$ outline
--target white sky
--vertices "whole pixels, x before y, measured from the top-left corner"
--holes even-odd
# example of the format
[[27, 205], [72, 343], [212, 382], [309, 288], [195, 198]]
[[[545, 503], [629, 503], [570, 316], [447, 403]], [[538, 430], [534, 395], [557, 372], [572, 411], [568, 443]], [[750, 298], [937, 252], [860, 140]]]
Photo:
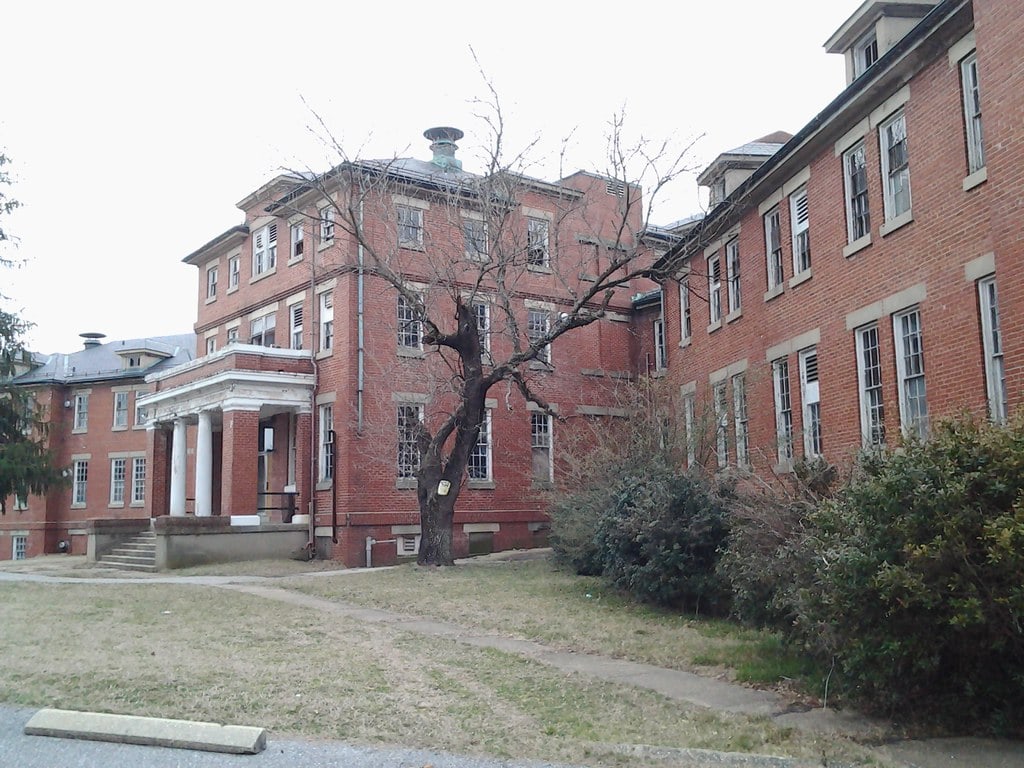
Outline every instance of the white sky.
[[[13, 159], [17, 182], [11, 193], [25, 205], [3, 225], [21, 244], [7, 255], [26, 260], [22, 269], [0, 271], [0, 292], [12, 298], [6, 305], [37, 325], [27, 339], [39, 353], [79, 349], [82, 331], [102, 331], [112, 339], [188, 332], [196, 319], [197, 271], [180, 259], [242, 219], [236, 203], [283, 167], [325, 168], [334, 160], [310, 132], [314, 108], [353, 157], [430, 156], [422, 131], [438, 124], [465, 129], [459, 153], [469, 171], [485, 133], [471, 100], [486, 95], [470, 46], [502, 99], [509, 145], [517, 149], [538, 138], [536, 176], [555, 179], [561, 138], [574, 134], [567, 170], [602, 170], [608, 121], [624, 106], [629, 134], [685, 142], [702, 135], [690, 163], [699, 170], [719, 153], [776, 130], [798, 131], [844, 86], [842, 57], [826, 54], [820, 44], [854, 11], [861, 0], [696, 0], [611, 2], [607, 0], [520, 0], [514, 3], [328, 2], [51, 2], [9, 2], [4, 10], [0, 70], [6, 74], [0, 100], [0, 149]], [[668, 223], [700, 210], [693, 174], [677, 183], [658, 208], [655, 223]]]

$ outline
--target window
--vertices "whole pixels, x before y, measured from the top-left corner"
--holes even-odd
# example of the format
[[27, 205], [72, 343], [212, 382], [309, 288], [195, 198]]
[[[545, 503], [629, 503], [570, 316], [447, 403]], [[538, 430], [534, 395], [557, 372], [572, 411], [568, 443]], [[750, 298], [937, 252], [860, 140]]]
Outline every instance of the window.
[[854, 78], [858, 77], [874, 64], [879, 59], [877, 38], [873, 31], [854, 45], [853, 53], [854, 71]]
[[227, 332], [227, 343], [229, 344], [237, 342], [239, 337], [239, 329], [237, 325], [233, 327], [228, 329]]
[[490, 316], [489, 303], [485, 301], [473, 302], [472, 310], [476, 319], [476, 324], [478, 332], [482, 358], [488, 360], [490, 355]]
[[680, 298], [681, 334], [681, 342], [685, 342], [689, 341], [692, 335], [692, 329], [691, 314], [689, 292], [689, 278], [683, 278], [680, 282], [680, 286], [679, 290]]
[[775, 405], [777, 448], [778, 464], [788, 466], [792, 460], [793, 456], [791, 392], [790, 388], [788, 360], [783, 357], [772, 362]]
[[477, 440], [469, 455], [467, 471], [469, 479], [486, 481], [492, 478], [491, 469], [492, 465], [491, 424], [491, 413], [489, 409], [485, 409], [484, 416], [479, 426]]
[[720, 257], [717, 253], [707, 259], [707, 267], [709, 287], [708, 291], [709, 301], [709, 311], [710, 323], [712, 325], [721, 320], [722, 315], [721, 292], [721, 277], [722, 279]]
[[289, 328], [290, 348], [295, 349], [302, 349], [303, 344], [302, 340], [303, 330], [303, 305], [300, 303], [296, 303], [289, 306]]
[[213, 336], [206, 338], [205, 343], [206, 354], [208, 355], [213, 354], [216, 350], [216, 337]]
[[729, 420], [726, 382], [722, 381], [714, 385], [712, 390], [714, 411], [716, 426], [716, 447], [718, 468], [722, 468], [728, 465], [728, 424]]
[[303, 224], [300, 222], [290, 225], [290, 260], [297, 260], [302, 258], [304, 247], [304, 237]]
[[853, 242], [870, 234], [870, 222], [867, 180], [866, 152], [863, 140], [843, 155], [848, 241]]
[[123, 428], [128, 426], [128, 408], [129, 392], [114, 392], [113, 415], [113, 427], [118, 428]]
[[319, 481], [328, 481], [333, 480], [335, 460], [335, 435], [333, 427], [333, 405], [320, 405], [319, 410], [319, 451], [318, 455]]
[[87, 496], [88, 464], [88, 460], [75, 460], [73, 463], [73, 486], [72, 501], [73, 505], [85, 505]]
[[726, 246], [726, 270], [728, 289], [728, 307], [729, 315], [738, 312], [741, 308], [740, 260], [739, 256], [738, 239], [734, 237]]
[[275, 335], [276, 317], [273, 313], [251, 320], [251, 327], [250, 344], [260, 346], [271, 347], [275, 346]]
[[27, 536], [21, 535], [14, 535], [12, 538], [12, 560], [25, 560], [27, 555]]
[[[528, 342], [534, 346], [548, 335], [550, 328], [550, 316], [547, 311], [531, 309], [528, 311], [526, 332]], [[544, 363], [551, 363], [551, 353], [550, 344], [546, 344], [538, 349], [536, 359]]]
[[332, 241], [334, 237], [335, 225], [335, 212], [333, 208], [329, 206], [320, 210], [319, 216], [320, 234], [320, 239], [321, 243], [328, 243]]
[[872, 325], [858, 330], [856, 334], [856, 345], [858, 364], [858, 381], [860, 402], [862, 439], [865, 448], [880, 447], [884, 446], [886, 441], [884, 417], [884, 409], [881, 374], [881, 361], [879, 336], [877, 326]]
[[333, 348], [333, 295], [332, 291], [326, 291], [320, 294], [320, 315], [319, 319], [320, 323], [320, 333], [319, 337], [320, 351], [325, 352]]
[[880, 127], [880, 142], [881, 146], [885, 217], [887, 222], [911, 210], [908, 143], [906, 129], [905, 115], [901, 112]]
[[814, 458], [822, 455], [822, 436], [820, 412], [820, 401], [818, 367], [818, 358], [816, 349], [812, 348], [799, 352], [799, 366], [801, 389], [801, 400], [803, 408], [804, 454], [806, 458]]
[[661, 317], [654, 321], [653, 326], [655, 361], [655, 370], [660, 371], [666, 369], [667, 354], [664, 329], [664, 321]]
[[125, 493], [127, 462], [126, 458], [116, 458], [111, 460], [110, 505], [124, 505]]
[[781, 213], [777, 207], [765, 215], [764, 219], [767, 261], [768, 289], [770, 290], [782, 285], [784, 279], [783, 270], [783, 261], [781, 239]]
[[89, 393], [80, 393], [75, 395], [74, 402], [74, 431], [86, 431], [88, 427]]
[[239, 256], [233, 256], [228, 259], [229, 285], [229, 290], [238, 288], [240, 281], [240, 260]]
[[253, 233], [252, 246], [252, 273], [254, 277], [274, 269], [276, 265], [277, 223], [271, 223]]
[[736, 443], [736, 457], [737, 465], [743, 467], [749, 466], [749, 433], [746, 391], [744, 374], [737, 374], [732, 377], [734, 424]]
[[545, 267], [549, 266], [549, 224], [547, 220], [532, 217], [527, 219], [527, 265], [532, 266]]
[[145, 500], [146, 462], [146, 457], [137, 457], [132, 459], [132, 489], [131, 504], [142, 504]]
[[894, 316], [894, 333], [901, 422], [904, 434], [926, 439], [928, 432], [928, 420], [923, 359], [923, 351], [920, 310], [914, 309]]
[[488, 246], [486, 222], [477, 219], [463, 218], [463, 230], [465, 245], [465, 252], [468, 258], [478, 260], [486, 260], [488, 253]]
[[146, 409], [138, 403], [138, 397], [143, 394], [146, 394], [141, 392], [136, 394], [135, 416], [134, 423], [136, 427], [144, 426], [147, 420]]
[[14, 511], [27, 511], [29, 507], [27, 498], [19, 495], [15, 494], [14, 499]]
[[423, 211], [415, 207], [403, 205], [397, 205], [398, 221], [398, 240], [400, 246], [418, 248], [423, 247]]
[[422, 418], [422, 405], [398, 405], [397, 412], [398, 445], [397, 456], [397, 478], [414, 478], [419, 469], [420, 461], [420, 454], [417, 439], [420, 431]]
[[422, 349], [422, 328], [421, 323], [417, 316], [415, 309], [401, 293], [397, 296], [398, 347], [413, 349]]
[[217, 291], [218, 269], [217, 267], [212, 267], [207, 270], [207, 298], [212, 299], [216, 298]]
[[799, 190], [790, 197], [790, 205], [792, 236], [794, 276], [811, 269], [811, 264], [808, 201], [806, 186]]
[[126, 368], [132, 369], [141, 367], [142, 359], [140, 355], [131, 355], [126, 357]]
[[548, 483], [553, 481], [552, 434], [552, 418], [550, 414], [534, 412], [530, 414], [531, 426], [532, 477], [535, 482]]
[[994, 275], [978, 282], [986, 380], [990, 417], [995, 423], [1005, 423], [1008, 412], [1004, 365], [997, 292]]
[[980, 92], [976, 52], [973, 52], [961, 62], [961, 70], [967, 144], [968, 166], [969, 173], [973, 173], [985, 167], [985, 161], [982, 130]]
[[695, 398], [693, 394], [683, 397], [684, 432], [686, 444], [687, 458], [687, 466], [691, 466], [695, 464], [696, 456], [696, 444], [695, 421], [696, 417], [695, 410]]

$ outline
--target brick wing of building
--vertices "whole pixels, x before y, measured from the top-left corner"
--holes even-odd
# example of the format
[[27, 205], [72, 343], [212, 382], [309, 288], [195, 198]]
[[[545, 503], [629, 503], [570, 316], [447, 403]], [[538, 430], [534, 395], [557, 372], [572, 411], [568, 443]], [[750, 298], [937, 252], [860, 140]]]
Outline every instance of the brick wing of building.
[[691, 461], [785, 473], [804, 457], [846, 462], [860, 449], [896, 444], [903, 436], [927, 436], [934, 419], [968, 411], [1002, 421], [1020, 400], [1024, 344], [1019, 323], [1024, 295], [1020, 225], [1021, 132], [1024, 109], [1024, 14], [1019, 4], [990, 0], [949, 0], [940, 3], [867, 1], [826, 43], [827, 49], [846, 58], [848, 87], [793, 137], [776, 133], [721, 155], [698, 180], [711, 189], [711, 211], [662, 262], [674, 277], [664, 283], [664, 320], [669, 372], [691, 440]]

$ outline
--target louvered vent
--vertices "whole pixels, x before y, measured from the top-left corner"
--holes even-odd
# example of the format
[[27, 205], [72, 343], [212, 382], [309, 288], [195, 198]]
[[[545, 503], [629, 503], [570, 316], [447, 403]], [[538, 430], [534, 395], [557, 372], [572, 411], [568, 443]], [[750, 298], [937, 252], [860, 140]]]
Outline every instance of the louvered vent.
[[625, 194], [625, 183], [622, 181], [614, 179], [609, 179], [606, 184], [606, 192], [610, 195], [620, 197]]
[[806, 355], [804, 359], [805, 371], [805, 379], [807, 383], [813, 383], [817, 382], [819, 377], [818, 370], [818, 360], [816, 354]]

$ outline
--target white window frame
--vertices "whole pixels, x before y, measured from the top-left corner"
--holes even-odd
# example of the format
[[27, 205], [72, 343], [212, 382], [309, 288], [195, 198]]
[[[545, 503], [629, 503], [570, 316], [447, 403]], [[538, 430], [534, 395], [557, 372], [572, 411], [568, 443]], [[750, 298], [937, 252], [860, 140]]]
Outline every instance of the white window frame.
[[489, 253], [487, 222], [483, 220], [466, 216], [462, 220], [463, 227], [464, 247], [467, 258], [477, 261], [486, 261]]
[[297, 261], [302, 259], [304, 251], [304, 228], [302, 222], [291, 223], [289, 230], [290, 250], [289, 261]]
[[763, 215], [763, 219], [765, 235], [767, 279], [767, 286], [770, 291], [782, 285], [784, 281], [784, 269], [781, 222], [781, 211], [778, 205]]
[[484, 416], [480, 424], [476, 442], [470, 451], [467, 466], [467, 475], [470, 481], [484, 482], [493, 480], [493, 438], [491, 409], [485, 407]]
[[76, 393], [74, 396], [74, 413], [73, 432], [83, 432], [88, 431], [89, 393]]
[[321, 244], [327, 244], [333, 241], [335, 233], [335, 211], [333, 207], [329, 205], [319, 210], [319, 231]]
[[804, 457], [809, 458], [816, 458], [822, 455], [823, 450], [820, 403], [820, 362], [816, 347], [800, 350], [798, 357], [801, 392], [801, 399], [804, 445]]
[[811, 269], [811, 252], [809, 212], [809, 204], [806, 185], [790, 195], [790, 213], [793, 267], [794, 276], [807, 272]]
[[854, 78], [858, 77], [868, 70], [879, 58], [878, 44], [876, 32], [872, 30], [858, 41], [854, 46], [852, 50]]
[[254, 277], [274, 271], [276, 267], [277, 236], [278, 226], [276, 222], [272, 222], [252, 233], [252, 273]]
[[[265, 315], [255, 318], [250, 321], [250, 339], [249, 343], [257, 346], [276, 347], [276, 313], [272, 312]], [[267, 334], [272, 332], [269, 339]]]
[[136, 505], [144, 504], [145, 500], [146, 468], [146, 457], [132, 457], [132, 481], [131, 504]]
[[236, 255], [228, 258], [228, 268], [229, 280], [228, 289], [229, 291], [238, 288], [240, 284], [240, 257]]
[[727, 382], [723, 380], [712, 385], [712, 399], [715, 419], [716, 433], [716, 457], [718, 468], [724, 468], [729, 465], [728, 434], [729, 412], [727, 389]]
[[737, 466], [745, 468], [750, 465], [749, 452], [749, 414], [748, 410], [745, 377], [744, 372], [732, 376], [733, 411], [736, 448], [736, 458]]
[[334, 320], [333, 305], [333, 290], [328, 290], [319, 294], [319, 352], [329, 352], [333, 347], [334, 334], [333, 331]]
[[[551, 313], [546, 310], [529, 308], [527, 313], [526, 336], [531, 346], [550, 333], [550, 323]], [[546, 364], [551, 364], [551, 346], [549, 342], [537, 350], [536, 360]]]
[[205, 351], [206, 355], [210, 355], [216, 352], [216, 336], [210, 336], [205, 339]]
[[689, 291], [689, 277], [684, 277], [679, 284], [680, 308], [680, 343], [688, 343], [692, 337], [692, 320]]
[[402, 293], [398, 293], [397, 298], [396, 312], [397, 320], [397, 343], [399, 348], [403, 349], [422, 350], [423, 346], [422, 320], [417, 316], [415, 306], [410, 304]]
[[[881, 158], [885, 218], [887, 222], [909, 213], [912, 209], [910, 178], [909, 149], [905, 112], [901, 110], [879, 126], [879, 142]], [[896, 167], [892, 167], [891, 153], [901, 135], [904, 146], [904, 156], [901, 163]], [[905, 189], [905, 205], [901, 203]]]
[[1008, 405], [997, 289], [994, 275], [978, 280], [979, 304], [985, 366], [986, 387], [990, 418], [997, 424], [1005, 424], [1008, 414]]
[[[554, 476], [553, 453], [553, 419], [551, 414], [535, 411], [530, 413], [531, 423], [531, 473], [534, 482], [545, 483], [553, 483]], [[545, 468], [543, 476], [539, 475], [538, 468], [541, 458], [544, 462]]]
[[922, 320], [920, 308], [916, 307], [893, 315], [894, 344], [896, 357], [897, 380], [900, 404], [901, 427], [904, 435], [926, 439], [929, 431], [929, 424], [923, 346]]
[[297, 302], [288, 306], [289, 326], [289, 345], [291, 349], [301, 350], [303, 346], [304, 312], [303, 302]]
[[422, 424], [424, 408], [422, 404], [414, 403], [399, 403], [396, 410], [397, 416], [396, 422], [397, 432], [396, 472], [399, 480], [415, 478], [419, 470], [421, 458], [415, 434], [409, 434], [408, 427], [403, 428], [403, 423], [408, 422], [411, 418]]
[[27, 511], [29, 507], [27, 498], [16, 494], [14, 496], [14, 511]]
[[129, 399], [129, 392], [124, 391], [113, 392], [113, 428], [128, 428]]
[[73, 461], [72, 470], [72, 506], [86, 506], [87, 500], [88, 466], [89, 462], [87, 459], [78, 459]]
[[207, 269], [207, 299], [211, 300], [216, 298], [217, 294], [218, 270], [218, 266], [213, 266]]
[[12, 560], [18, 561], [27, 559], [27, 547], [28, 537], [24, 535], [16, 535], [12, 535]]
[[868, 187], [868, 173], [865, 142], [861, 140], [843, 154], [844, 184], [848, 242], [852, 243], [871, 234], [870, 216], [870, 205]]
[[883, 448], [886, 444], [884, 404], [884, 394], [882, 378], [881, 338], [877, 324], [870, 324], [855, 331], [862, 444], [865, 449]]
[[239, 339], [239, 326], [235, 326], [227, 329], [227, 344], [237, 343]]
[[735, 314], [741, 310], [741, 269], [738, 238], [733, 238], [725, 245], [726, 265], [726, 274], [728, 289], [728, 311], [729, 315]]
[[424, 213], [421, 208], [397, 203], [396, 209], [397, 213], [397, 225], [398, 243], [400, 247], [407, 248], [422, 249], [424, 240]]
[[318, 407], [318, 426], [319, 430], [318, 449], [318, 482], [328, 482], [333, 481], [335, 460], [336, 442], [336, 434], [333, 427], [333, 404], [323, 404]]
[[664, 325], [664, 319], [661, 316], [653, 321], [653, 339], [655, 356], [654, 367], [656, 371], [664, 371], [667, 367], [667, 354]]
[[488, 301], [481, 301], [480, 300], [472, 302], [472, 309], [476, 322], [480, 342], [482, 359], [485, 361], [490, 361], [491, 345], [491, 327], [490, 304]]
[[783, 357], [772, 361], [772, 373], [776, 428], [777, 458], [779, 466], [787, 467], [791, 465], [794, 456], [793, 447], [792, 397], [789, 373], [789, 365], [788, 358]]
[[968, 169], [969, 174], [979, 171], [986, 165], [983, 141], [983, 132], [980, 96], [980, 88], [976, 50], [964, 58], [960, 63], [967, 147]]
[[550, 263], [550, 222], [546, 219], [534, 217], [527, 217], [527, 267], [547, 268]]
[[684, 396], [682, 401], [684, 422], [684, 435], [686, 443], [686, 454], [687, 466], [693, 466], [696, 461], [696, 435], [695, 431], [696, 425], [696, 399], [694, 394], [689, 394]]
[[722, 319], [722, 303], [721, 299], [722, 289], [722, 269], [720, 253], [717, 252], [707, 258], [708, 289], [709, 305], [709, 324], [713, 325]]
[[119, 457], [111, 459], [110, 478], [110, 506], [123, 506], [125, 501], [127, 482], [127, 469], [128, 463], [126, 458]]

